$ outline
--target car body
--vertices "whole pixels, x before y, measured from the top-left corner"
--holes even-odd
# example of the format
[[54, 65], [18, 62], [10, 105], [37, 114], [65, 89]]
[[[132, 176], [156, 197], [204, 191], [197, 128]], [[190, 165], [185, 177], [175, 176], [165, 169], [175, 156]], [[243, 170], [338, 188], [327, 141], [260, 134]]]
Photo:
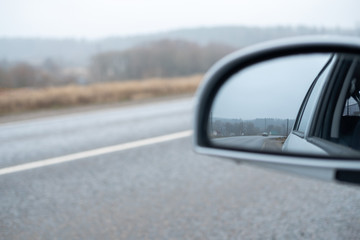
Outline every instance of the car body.
[[292, 152], [296, 151], [329, 155], [337, 153], [355, 155], [359, 149], [356, 130], [359, 126], [360, 122], [360, 115], [359, 110], [360, 98], [358, 97], [360, 89], [360, 59], [358, 55], [344, 54], [334, 54], [329, 59], [314, 81], [305, 97], [296, 119], [294, 127], [284, 144], [283, 151], [288, 151]]

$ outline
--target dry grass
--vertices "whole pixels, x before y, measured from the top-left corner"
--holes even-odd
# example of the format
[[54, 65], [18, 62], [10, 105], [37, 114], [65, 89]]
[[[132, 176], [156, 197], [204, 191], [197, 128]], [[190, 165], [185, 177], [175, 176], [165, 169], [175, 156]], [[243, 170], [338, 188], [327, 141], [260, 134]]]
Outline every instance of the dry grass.
[[22, 89], [0, 90], [0, 115], [5, 115], [10, 113], [30, 111], [42, 109], [59, 108], [64, 107], [117, 102], [145, 99], [161, 96], [176, 95], [190, 93], [194, 93], [202, 77], [200, 74], [195, 76], [164, 79], [152, 79], [135, 81], [99, 83], [86, 86], [78, 86], [74, 85], [58, 87], [53, 87], [37, 89]]

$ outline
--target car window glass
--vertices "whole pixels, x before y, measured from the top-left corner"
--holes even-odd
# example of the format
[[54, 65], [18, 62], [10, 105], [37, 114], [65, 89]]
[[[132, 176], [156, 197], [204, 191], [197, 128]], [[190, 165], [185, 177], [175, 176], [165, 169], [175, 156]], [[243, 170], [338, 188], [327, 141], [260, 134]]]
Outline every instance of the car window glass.
[[352, 97], [350, 97], [346, 102], [344, 107], [343, 116], [360, 116], [360, 114], [359, 103]]
[[347, 97], [343, 108], [341, 120], [340, 131], [338, 143], [352, 148], [356, 150], [360, 150], [360, 143], [359, 139], [360, 133], [360, 65], [357, 61], [354, 72], [352, 73], [350, 85], [347, 91]]

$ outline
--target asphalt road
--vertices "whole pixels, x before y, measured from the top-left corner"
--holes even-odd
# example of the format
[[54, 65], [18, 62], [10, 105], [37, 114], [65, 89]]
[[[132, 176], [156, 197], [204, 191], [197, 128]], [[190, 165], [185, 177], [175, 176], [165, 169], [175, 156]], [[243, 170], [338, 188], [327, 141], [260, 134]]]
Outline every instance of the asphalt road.
[[212, 142], [217, 145], [225, 147], [240, 148], [247, 148], [253, 150], [270, 151], [281, 152], [282, 150], [282, 145], [279, 140], [278, 142], [277, 139], [282, 136], [236, 136], [232, 137], [228, 137], [216, 138], [212, 139]]
[[[175, 139], [136, 145], [120, 151], [109, 151], [104, 154], [95, 153], [90, 157], [81, 158], [71, 161], [28, 169], [0, 175], [0, 239], [360, 239], [360, 187], [319, 181], [234, 163], [220, 159], [197, 155], [191, 150], [191, 137], [182, 136]], [[77, 114], [0, 125], [0, 170], [33, 162], [52, 159], [66, 155], [112, 146], [124, 146], [128, 143], [145, 143], [140, 141], [191, 129], [192, 102], [189, 98], [159, 103]]]

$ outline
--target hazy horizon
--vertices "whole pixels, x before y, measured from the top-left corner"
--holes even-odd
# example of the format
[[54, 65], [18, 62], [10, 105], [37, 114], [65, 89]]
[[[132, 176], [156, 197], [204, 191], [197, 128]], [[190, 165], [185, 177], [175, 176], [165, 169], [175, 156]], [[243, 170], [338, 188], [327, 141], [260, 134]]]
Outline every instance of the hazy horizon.
[[0, 35], [0, 39], [18, 39], [51, 40], [57, 40], [64, 41], [68, 40], [93, 42], [117, 38], [122, 39], [129, 39], [134, 38], [151, 36], [160, 35], [164, 34], [164, 38], [166, 39], [166, 34], [180, 32], [184, 31], [201, 30], [208, 30], [226, 28], [243, 28], [264, 30], [273, 29], [290, 29], [295, 30], [304, 28], [305, 29], [311, 29], [321, 31], [346, 31], [353, 32], [359, 30], [360, 32], [360, 26], [351, 28], [329, 27], [321, 27], [302, 25], [293, 26], [287, 25], [261, 26], [239, 25], [218, 25], [214, 26], [196, 26], [192, 27], [176, 28], [167, 30], [150, 32], [146, 33], [138, 33], [127, 35], [115, 35], [117, 34], [96, 38], [87, 37], [65, 36], [62, 37], [58, 36], [4, 36]]
[[353, 0], [338, 1], [334, 0], [322, 0], [316, 1], [304, 0], [300, 2], [295, 2], [283, 0], [265, 1], [260, 0], [246, 1], [225, 0], [219, 1], [196, 1], [184, 0], [180, 2], [173, 1], [157, 0], [150, 1], [146, 0], [94, 0], [90, 1], [80, 0], [75, 1], [61, 0], [46, 1], [42, 0], [3, 0], [0, 12], [0, 38], [29, 38], [80, 39], [95, 40], [113, 37], [130, 37], [142, 35], [154, 34], [185, 29], [218, 27], [225, 26], [272, 27], [280, 26], [291, 27], [301, 26], [332, 29], [357, 29], [360, 25], [360, 16], [357, 12], [360, 7], [360, 2]]

